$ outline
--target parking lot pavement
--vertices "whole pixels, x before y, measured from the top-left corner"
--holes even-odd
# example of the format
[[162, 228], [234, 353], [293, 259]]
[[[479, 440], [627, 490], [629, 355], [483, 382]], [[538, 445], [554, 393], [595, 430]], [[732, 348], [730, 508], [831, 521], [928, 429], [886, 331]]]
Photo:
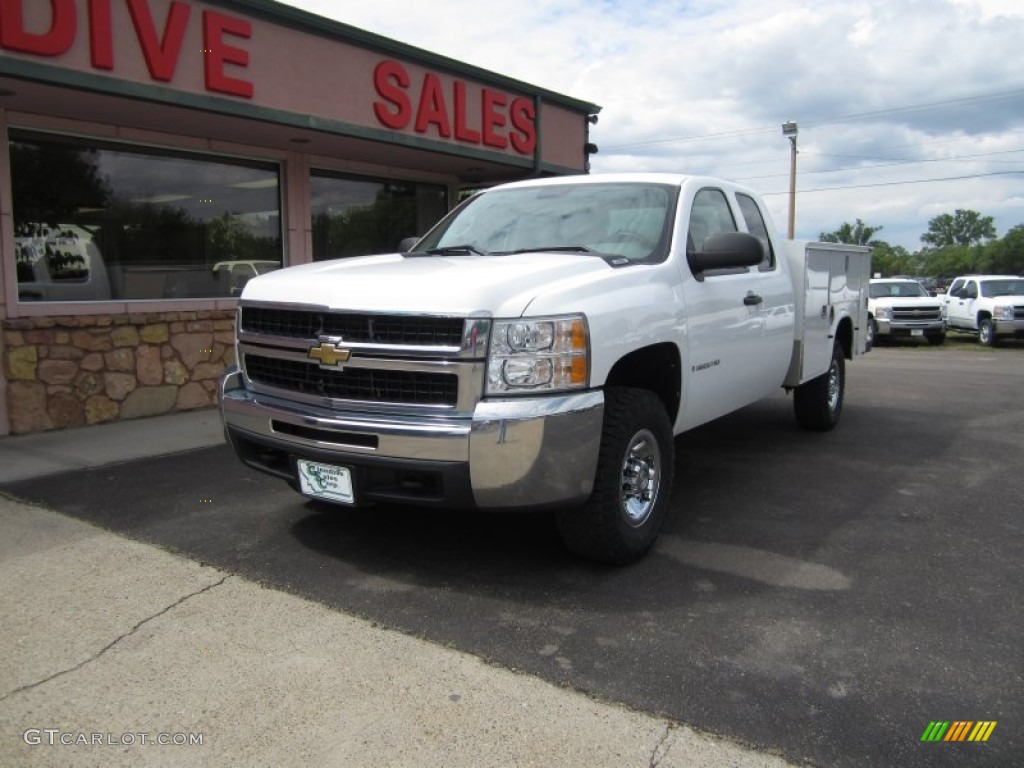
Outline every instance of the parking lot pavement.
[[[212, 566], [0, 494], [0, 728], [0, 766], [312, 765], [356, 767], [493, 766], [685, 766], [779, 768], [790, 765], [780, 758], [701, 733], [676, 722], [600, 701], [444, 646], [404, 634]], [[169, 468], [186, 456], [205, 456], [208, 452], [180, 453], [212, 442], [208, 413], [108, 427], [0, 441], [2, 479], [41, 489], [84, 489], [103, 510], [133, 516], [154, 499], [116, 478], [135, 476], [140, 462], [124, 463], [126, 451], [169, 455], [148, 461]], [[170, 486], [197, 504], [187, 475], [171, 474]], [[164, 497], [170, 517], [180, 504], [173, 490]]]
[[[6, 484], [4, 491], [186, 556], [229, 577], [227, 584], [255, 582], [320, 604], [328, 614], [358, 618], [470, 654], [497, 668], [512, 670], [648, 714], [659, 723], [676, 722], [756, 747], [753, 760], [777, 754], [792, 762], [826, 766], [1014, 765], [1024, 750], [1020, 592], [1024, 554], [1020, 501], [1023, 497], [1024, 357], [1018, 349], [985, 350], [956, 344], [941, 348], [886, 347], [852, 363], [843, 424], [827, 436], [802, 434], [792, 424], [790, 400], [781, 394], [681, 438], [672, 518], [652, 555], [632, 568], [599, 568], [566, 555], [546, 515], [494, 517], [380, 507], [370, 512], [323, 509], [293, 494], [283, 483], [247, 471], [222, 447]], [[986, 743], [922, 743], [930, 721], [989, 721], [998, 723]], [[376, 663], [422, 666], [400, 652]], [[287, 700], [297, 694], [277, 686], [275, 694]], [[644, 759], [664, 766], [655, 748]], [[529, 764], [518, 756], [499, 764]]]

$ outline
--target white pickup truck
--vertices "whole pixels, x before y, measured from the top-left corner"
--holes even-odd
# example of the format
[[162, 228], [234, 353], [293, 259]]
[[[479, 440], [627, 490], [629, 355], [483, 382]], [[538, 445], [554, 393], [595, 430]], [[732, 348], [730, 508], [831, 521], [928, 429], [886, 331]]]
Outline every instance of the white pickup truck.
[[941, 345], [945, 339], [945, 325], [942, 314], [942, 302], [937, 298], [932, 298], [920, 283], [911, 279], [890, 278], [869, 280], [868, 320], [867, 345], [880, 344], [883, 339], [924, 337], [931, 345]]
[[675, 467], [673, 437], [782, 389], [793, 390], [796, 419], [805, 428], [824, 431], [838, 423], [844, 400], [845, 361], [865, 351], [870, 249], [853, 246], [780, 240], [757, 193], [714, 178], [658, 174], [619, 174], [539, 179], [497, 186], [470, 198], [401, 252], [289, 267], [248, 281], [240, 300], [237, 324], [237, 360], [222, 382], [221, 406], [227, 437], [243, 463], [282, 478], [308, 497], [354, 507], [379, 502], [495, 510], [554, 508], [565, 545], [580, 554], [610, 563], [634, 562], [651, 547], [666, 517]]
[[1024, 338], [1024, 278], [1010, 275], [973, 275], [956, 278], [951, 284], [948, 293], [941, 297], [943, 315], [948, 328], [953, 331], [976, 334], [980, 343], [987, 346], [995, 346], [1001, 337], [1011, 337]]

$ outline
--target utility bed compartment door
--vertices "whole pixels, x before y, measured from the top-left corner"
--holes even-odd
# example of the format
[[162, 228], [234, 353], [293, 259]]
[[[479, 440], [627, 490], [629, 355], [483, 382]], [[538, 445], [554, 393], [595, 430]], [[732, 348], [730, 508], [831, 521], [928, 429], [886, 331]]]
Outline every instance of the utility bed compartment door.
[[803, 323], [803, 356], [799, 380], [804, 381], [826, 370], [830, 364], [832, 352], [832, 341], [830, 333], [832, 266], [833, 255], [826, 251], [809, 249], [806, 253]]
[[790, 368], [786, 380], [786, 386], [796, 386], [823, 374], [829, 367], [838, 325], [845, 318], [849, 318], [853, 328], [853, 356], [865, 352], [865, 334], [867, 318], [867, 287], [870, 274], [870, 247], [800, 241], [789, 241], [788, 259], [794, 284], [794, 294], [797, 304], [797, 326]]

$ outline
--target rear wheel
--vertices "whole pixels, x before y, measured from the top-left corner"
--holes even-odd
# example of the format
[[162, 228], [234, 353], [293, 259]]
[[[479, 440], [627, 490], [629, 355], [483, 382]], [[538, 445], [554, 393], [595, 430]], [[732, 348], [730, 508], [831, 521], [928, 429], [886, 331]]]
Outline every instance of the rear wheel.
[[604, 426], [593, 491], [587, 502], [581, 507], [560, 510], [556, 515], [559, 531], [566, 546], [577, 554], [611, 564], [626, 564], [637, 561], [651, 548], [666, 518], [674, 471], [674, 445], [671, 425], [663, 402], [651, 391], [631, 388], [608, 388], [605, 397]]
[[834, 428], [838, 422], [842, 411], [845, 389], [845, 360], [842, 350], [838, 345], [834, 345], [832, 359], [828, 370], [823, 374], [797, 387], [794, 392], [794, 411], [797, 422], [802, 429], [813, 431], [828, 431]]

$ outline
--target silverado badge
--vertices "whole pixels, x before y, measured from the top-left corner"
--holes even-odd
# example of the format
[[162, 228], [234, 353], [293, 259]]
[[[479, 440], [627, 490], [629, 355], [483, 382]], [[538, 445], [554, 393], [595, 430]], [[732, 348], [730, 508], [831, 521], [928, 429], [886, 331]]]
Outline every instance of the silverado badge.
[[350, 357], [350, 350], [337, 347], [334, 343], [324, 342], [310, 349], [308, 354], [309, 358], [316, 360], [322, 365], [327, 366], [335, 366], [340, 363], [347, 362]]

